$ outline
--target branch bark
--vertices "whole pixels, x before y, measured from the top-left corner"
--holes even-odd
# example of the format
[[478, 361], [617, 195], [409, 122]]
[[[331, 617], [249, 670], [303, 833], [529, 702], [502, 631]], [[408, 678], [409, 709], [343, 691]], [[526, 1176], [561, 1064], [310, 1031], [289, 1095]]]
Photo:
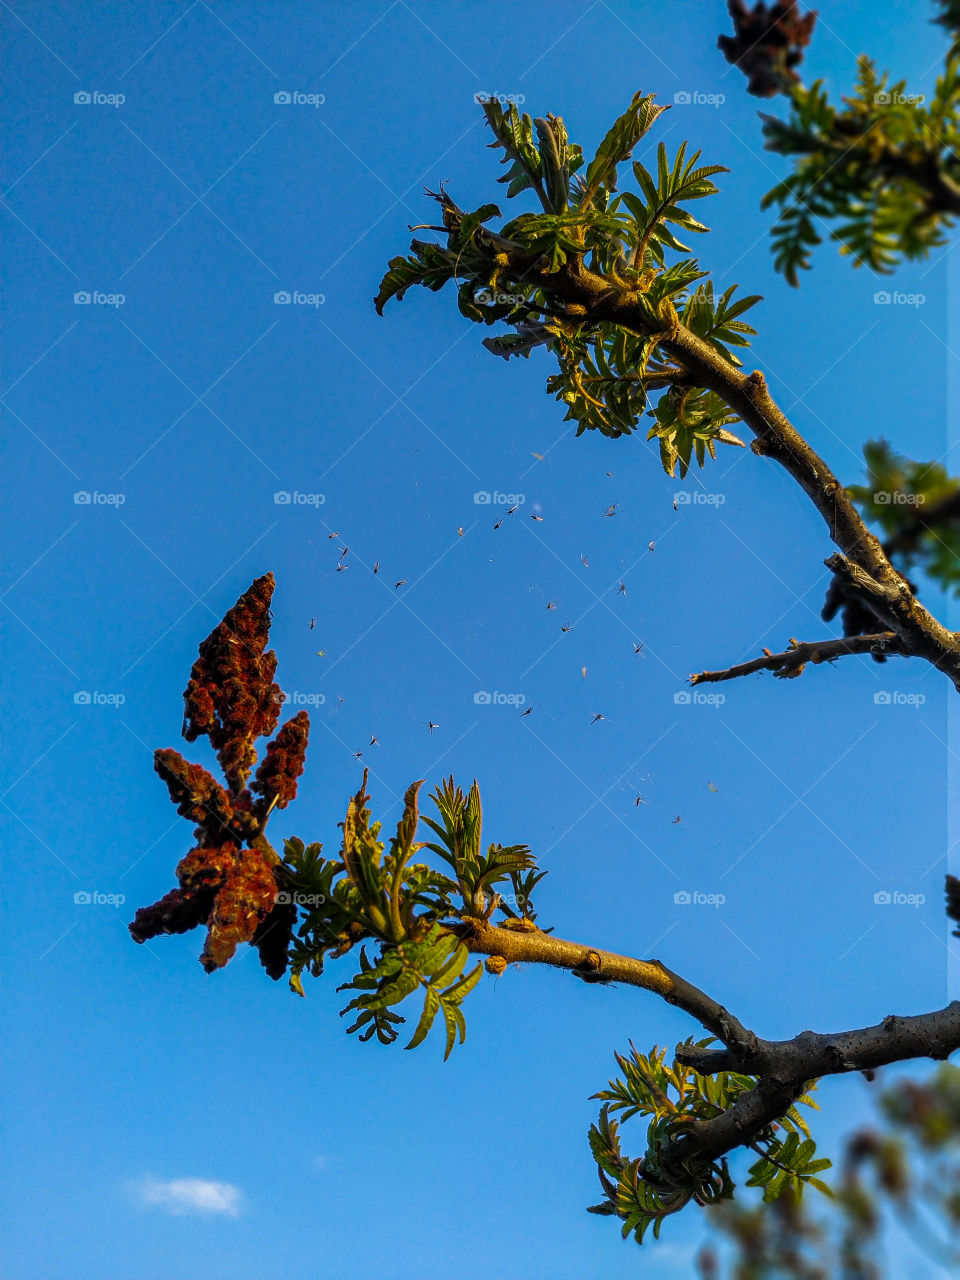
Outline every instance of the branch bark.
[[712, 1120], [697, 1122], [675, 1144], [671, 1158], [681, 1161], [695, 1155], [712, 1161], [747, 1143], [770, 1124], [778, 1120], [801, 1095], [810, 1081], [828, 1075], [867, 1070], [915, 1058], [945, 1060], [960, 1047], [960, 1001], [955, 1001], [941, 1010], [907, 1017], [889, 1016], [873, 1027], [824, 1035], [805, 1030], [792, 1040], [775, 1042], [759, 1040], [753, 1051], [700, 1049], [695, 1046], [677, 1046], [677, 1060], [705, 1075], [730, 1069], [758, 1076], [757, 1088], [743, 1095], [727, 1111]]
[[[872, 125], [865, 134], [858, 122], [838, 120], [835, 125], [840, 136], [835, 139], [820, 137], [803, 142], [795, 141], [795, 154], [839, 153], [841, 159], [862, 165], [875, 175], [911, 183], [924, 198], [929, 211], [953, 215], [960, 215], [960, 186], [945, 166], [951, 157], [949, 149], [930, 148], [918, 157], [907, 154], [885, 140], [877, 147]], [[779, 119], [761, 114], [761, 118], [781, 124]]]
[[751, 1050], [758, 1039], [723, 1006], [656, 960], [645, 961], [558, 938], [533, 927], [526, 929], [500, 927], [478, 918], [469, 918], [455, 929], [471, 952], [488, 956], [499, 956], [508, 962], [537, 963], [567, 970], [589, 982], [620, 982], [653, 992], [691, 1015], [726, 1045], [734, 1045], [744, 1052]]
[[833, 638], [816, 642], [794, 642], [789, 650], [779, 653], [766, 653], [761, 657], [722, 670], [697, 672], [689, 677], [690, 684], [715, 683], [744, 677], [760, 671], [771, 670], [778, 676], [789, 678], [799, 675], [808, 662], [814, 665], [834, 661], [843, 656], [862, 654], [887, 656], [902, 653], [901, 642], [893, 631], [849, 637]]
[[756, 1040], [752, 1048], [701, 1049], [694, 1046], [678, 1048], [677, 1059], [702, 1073], [711, 1074], [717, 1071], [734, 1070], [753, 1075], [810, 1080], [821, 1076], [873, 1069], [896, 1062], [923, 1057], [943, 1061], [960, 1047], [960, 1001], [954, 1001], [942, 1009], [923, 1014], [907, 1016], [891, 1015], [872, 1027], [835, 1033], [802, 1032], [792, 1039], [783, 1041]]
[[895, 631], [901, 640], [904, 652], [924, 658], [949, 675], [956, 687], [960, 690], [960, 637], [940, 624], [918, 601], [906, 579], [894, 571], [896, 577], [879, 579], [845, 556], [836, 553], [823, 562], [856, 594], [861, 596], [875, 615]]

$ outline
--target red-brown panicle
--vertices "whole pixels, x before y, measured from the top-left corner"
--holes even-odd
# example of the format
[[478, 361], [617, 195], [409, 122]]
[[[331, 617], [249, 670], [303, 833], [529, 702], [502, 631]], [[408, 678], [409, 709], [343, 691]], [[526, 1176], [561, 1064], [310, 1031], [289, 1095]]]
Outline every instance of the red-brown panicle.
[[132, 935], [138, 943], [160, 935], [186, 932], [207, 920], [213, 907], [214, 900], [228, 873], [235, 863], [236, 845], [223, 844], [213, 848], [198, 847], [193, 849], [182, 859], [177, 868], [177, 875], [180, 887], [167, 894], [155, 904], [137, 910], [134, 921], [129, 927]]
[[207, 734], [215, 750], [232, 792], [242, 791], [256, 761], [255, 738], [272, 733], [279, 719], [282, 693], [274, 678], [277, 662], [275, 652], [266, 650], [270, 625], [270, 604], [275, 584], [272, 572], [256, 580], [202, 644], [185, 693], [184, 737], [190, 741]]
[[190, 741], [207, 734], [218, 756], [228, 787], [222, 786], [203, 766], [186, 761], [175, 749], [160, 749], [154, 754], [155, 770], [166, 784], [179, 813], [196, 824], [195, 845], [177, 866], [178, 887], [151, 906], [138, 910], [129, 930], [138, 943], [162, 934], [185, 932], [203, 923], [209, 929], [201, 960], [208, 973], [224, 966], [242, 942], [257, 946], [264, 967], [273, 979], [281, 977], [288, 963], [288, 949], [297, 917], [296, 906], [287, 889], [282, 863], [263, 835], [271, 807], [285, 807], [294, 798], [303, 766], [309, 731], [309, 717], [302, 711], [285, 724], [268, 747], [252, 787], [246, 786], [256, 760], [255, 740], [275, 731], [283, 695], [274, 680], [276, 655], [268, 650], [273, 574], [258, 578], [201, 645], [185, 695], [184, 736]]
[[138, 943], [162, 934], [185, 932], [199, 924], [206, 923], [209, 931], [200, 961], [208, 972], [223, 967], [234, 954], [239, 944], [253, 941], [262, 923], [274, 909], [278, 898], [277, 882], [269, 865], [257, 850], [238, 848], [235, 844], [225, 843], [213, 848], [194, 847], [176, 867], [180, 887], [152, 906], [138, 910], [130, 931]]
[[270, 866], [255, 849], [238, 851], [215, 898], [208, 920], [208, 934], [200, 960], [208, 973], [223, 967], [232, 957], [241, 943], [252, 941], [261, 924], [273, 910], [277, 899], [277, 884]]
[[261, 762], [250, 790], [261, 797], [261, 807], [268, 808], [276, 796], [276, 807], [283, 809], [296, 797], [298, 780], [303, 771], [309, 732], [309, 718], [306, 711], [301, 711], [283, 725], [274, 740], [268, 744], [265, 756]]
[[748, 78], [748, 92], [756, 96], [767, 98], [789, 91], [792, 85], [801, 82], [796, 68], [803, 59], [803, 50], [809, 45], [817, 16], [816, 10], [803, 14], [798, 11], [797, 0], [777, 0], [769, 5], [761, 0], [750, 9], [743, 0], [728, 0], [728, 9], [734, 21], [735, 32], [733, 36], [720, 35], [717, 45], [730, 63], [738, 66]]
[[204, 843], [217, 844], [230, 838], [234, 813], [229, 794], [203, 766], [189, 763], [173, 748], [157, 750], [154, 754], [154, 766], [157, 773], [166, 784], [179, 813], [196, 824], [206, 838]]

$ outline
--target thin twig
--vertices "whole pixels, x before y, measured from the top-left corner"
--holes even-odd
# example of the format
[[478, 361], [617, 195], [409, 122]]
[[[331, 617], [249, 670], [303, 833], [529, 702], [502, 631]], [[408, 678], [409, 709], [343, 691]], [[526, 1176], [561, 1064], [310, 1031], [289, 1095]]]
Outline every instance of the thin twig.
[[859, 654], [886, 656], [903, 652], [901, 642], [893, 631], [810, 642], [791, 641], [791, 647], [784, 652], [774, 653], [765, 650], [763, 656], [722, 670], [697, 672], [689, 677], [690, 684], [715, 683], [740, 678], [765, 670], [773, 671], [776, 676], [787, 678], [799, 676], [808, 662], [814, 665], [834, 661], [843, 656]]

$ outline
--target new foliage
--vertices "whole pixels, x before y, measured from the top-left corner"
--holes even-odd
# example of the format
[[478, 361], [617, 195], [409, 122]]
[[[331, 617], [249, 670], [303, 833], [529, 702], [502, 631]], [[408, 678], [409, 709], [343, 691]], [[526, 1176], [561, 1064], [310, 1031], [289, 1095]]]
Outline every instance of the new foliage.
[[[508, 359], [542, 346], [554, 355], [559, 371], [547, 380], [547, 390], [567, 407], [566, 419], [577, 422], [577, 434], [594, 429], [614, 438], [632, 433], [644, 415], [652, 419], [647, 438], [657, 438], [665, 471], [685, 475], [694, 456], [701, 467], [718, 444], [743, 445], [728, 427], [739, 420], [713, 392], [694, 384], [659, 345], [683, 322], [735, 367], [740, 363], [734, 349], [745, 346], [755, 330], [741, 318], [759, 297], [734, 298], [735, 287], [716, 298], [707, 274], [680, 238], [708, 231], [686, 206], [717, 192], [712, 180], [723, 166], [699, 165], [700, 152], [688, 157], [685, 142], [671, 158], [661, 142], [651, 171], [638, 161], [631, 166], [636, 191], [619, 191], [620, 169], [666, 108], [639, 92], [605, 136], [584, 174], [581, 148], [570, 145], [562, 119], [552, 115], [536, 120], [490, 100], [483, 108], [505, 167], [508, 199], [530, 191], [543, 211], [521, 213], [494, 232], [486, 224], [503, 215], [494, 203], [466, 213], [442, 190], [438, 195], [446, 244], [414, 240], [409, 256], [392, 259], [375, 302], [378, 310], [416, 284], [435, 290], [455, 282], [460, 311], [470, 320], [490, 326], [505, 322], [512, 330], [483, 341], [490, 352]], [[629, 286], [649, 326], [646, 333], [631, 332], [621, 325], [590, 323], [576, 304], [568, 305], [556, 295], [557, 273], [572, 260]]]

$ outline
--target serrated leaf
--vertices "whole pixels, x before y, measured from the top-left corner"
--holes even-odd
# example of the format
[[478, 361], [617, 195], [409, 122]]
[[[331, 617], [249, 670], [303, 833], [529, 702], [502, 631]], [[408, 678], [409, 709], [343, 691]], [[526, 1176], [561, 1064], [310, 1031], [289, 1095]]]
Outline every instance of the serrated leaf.
[[425, 991], [423, 1012], [412, 1039], [404, 1048], [413, 1049], [423, 1042], [432, 1026], [433, 1022], [440, 1007], [440, 998], [435, 988], [427, 985]]
[[456, 1041], [456, 1037], [459, 1031], [462, 1045], [465, 1038], [465, 1026], [462, 1015], [456, 1007], [441, 1000], [440, 1007], [444, 1018], [446, 1030], [444, 1061], [448, 1060]]
[[814, 1177], [810, 1177], [805, 1180], [823, 1194], [832, 1199], [835, 1198], [835, 1193], [831, 1187], [818, 1178]]
[[477, 984], [483, 974], [483, 965], [478, 962], [474, 969], [462, 976], [451, 986], [442, 992], [442, 1000], [446, 1003], [459, 1005], [462, 1001]]
[[460, 974], [466, 962], [469, 952], [466, 946], [460, 944], [453, 949], [448, 959], [434, 975], [432, 980], [435, 985], [440, 986], [453, 982]]
[[630, 158], [633, 149], [667, 107], [653, 105], [653, 95], [645, 96], [638, 91], [634, 96], [627, 111], [615, 121], [605, 136], [586, 171], [584, 191], [580, 206], [585, 208], [591, 204], [601, 187], [611, 192], [616, 191], [617, 166]]

